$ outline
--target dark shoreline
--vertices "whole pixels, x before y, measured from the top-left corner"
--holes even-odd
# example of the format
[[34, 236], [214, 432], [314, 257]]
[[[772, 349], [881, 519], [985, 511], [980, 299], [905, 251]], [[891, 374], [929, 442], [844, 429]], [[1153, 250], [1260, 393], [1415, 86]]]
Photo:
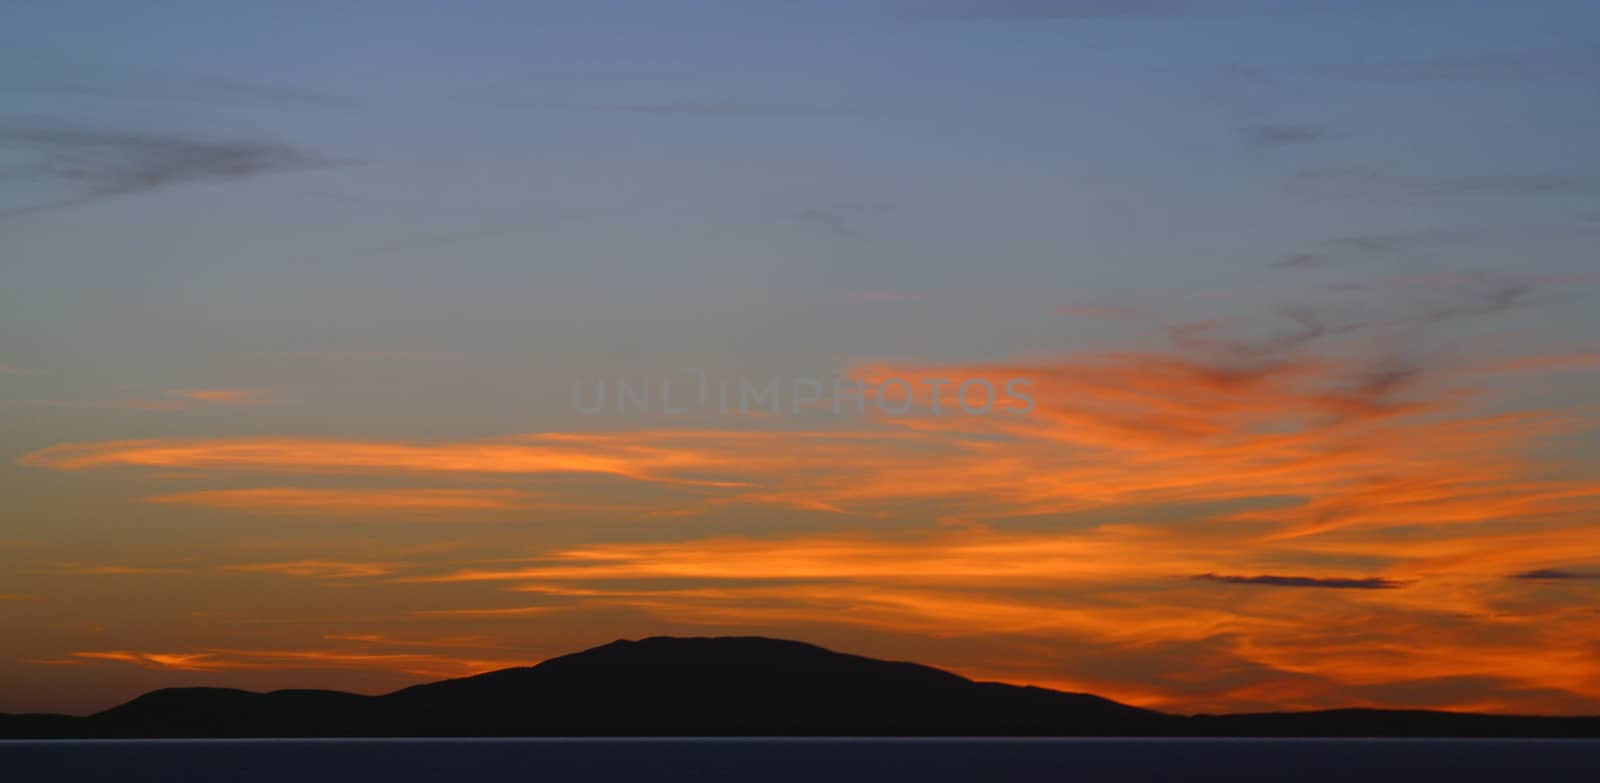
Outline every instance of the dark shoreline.
[[121, 781], [226, 780], [243, 782], [385, 780], [566, 781], [831, 781], [1035, 781], [1039, 780], [1162, 781], [1185, 779], [1244, 781], [1387, 781], [1448, 780], [1454, 783], [1509, 780], [1592, 781], [1600, 774], [1600, 741], [1530, 739], [1346, 739], [970, 738], [569, 738], [490, 738], [251, 740], [55, 740], [0, 742], [0, 767], [13, 779], [35, 781], [117, 780]]

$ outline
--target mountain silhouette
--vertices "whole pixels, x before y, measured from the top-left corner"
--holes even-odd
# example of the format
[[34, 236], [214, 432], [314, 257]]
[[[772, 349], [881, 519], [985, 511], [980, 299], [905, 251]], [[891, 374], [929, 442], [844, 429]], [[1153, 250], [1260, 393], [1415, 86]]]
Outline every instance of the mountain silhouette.
[[219, 688], [175, 688], [155, 691], [86, 718], [60, 715], [0, 715], [0, 738], [65, 738], [539, 736], [1600, 736], [1600, 718], [1518, 717], [1415, 711], [1356, 710], [1225, 716], [1177, 716], [1141, 709], [1092, 695], [971, 680], [928, 666], [842, 654], [800, 642], [753, 637], [689, 638], [656, 637], [635, 641], [622, 640], [527, 667], [420, 685], [376, 697], [313, 689], [261, 693]]

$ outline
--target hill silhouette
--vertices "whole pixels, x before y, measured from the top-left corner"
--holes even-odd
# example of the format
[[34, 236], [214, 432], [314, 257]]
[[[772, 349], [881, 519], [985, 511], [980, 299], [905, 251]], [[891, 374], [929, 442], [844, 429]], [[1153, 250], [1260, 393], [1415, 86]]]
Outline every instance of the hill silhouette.
[[635, 641], [622, 640], [527, 667], [420, 685], [376, 697], [312, 689], [262, 693], [216, 688], [175, 688], [155, 691], [86, 718], [56, 715], [0, 715], [0, 737], [77, 738], [456, 736], [1583, 736], [1600, 736], [1600, 718], [1514, 717], [1411, 711], [1356, 710], [1228, 716], [1175, 716], [1132, 707], [1093, 695], [976, 681], [930, 667], [843, 654], [800, 642], [753, 637], [689, 638], [656, 637]]

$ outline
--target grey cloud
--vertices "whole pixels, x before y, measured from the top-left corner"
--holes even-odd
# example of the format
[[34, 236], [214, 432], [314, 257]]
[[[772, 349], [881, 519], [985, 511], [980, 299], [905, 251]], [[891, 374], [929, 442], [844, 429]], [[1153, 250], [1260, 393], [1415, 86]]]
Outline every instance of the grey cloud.
[[1351, 5], [1313, 0], [1152, 0], [951, 0], [947, 2], [925, 2], [914, 7], [910, 15], [924, 17], [962, 19], [1003, 19], [1007, 18], [1064, 19], [1188, 17], [1195, 16], [1237, 16], [1341, 12]]
[[1352, 235], [1323, 241], [1315, 251], [1292, 254], [1272, 264], [1276, 268], [1299, 268], [1327, 266], [1347, 261], [1368, 259], [1375, 256], [1414, 251], [1430, 246], [1477, 240], [1483, 236], [1479, 232], [1437, 230], [1405, 233], [1381, 233]]
[[1324, 255], [1312, 253], [1297, 253], [1285, 257], [1275, 262], [1271, 266], [1275, 268], [1306, 268], [1326, 266], [1337, 262], [1337, 260]]
[[846, 109], [807, 105], [729, 101], [668, 101], [670, 102], [556, 107], [570, 110], [646, 114], [673, 115], [790, 116], [841, 116], [855, 113]]
[[[1167, 328], [1169, 342], [1181, 350], [1207, 353], [1229, 366], [1254, 366], [1281, 360], [1318, 341], [1363, 332], [1389, 330], [1395, 339], [1406, 332], [1448, 322], [1498, 314], [1532, 304], [1535, 291], [1533, 284], [1522, 277], [1478, 272], [1439, 276], [1409, 282], [1389, 280], [1340, 286], [1340, 292], [1360, 297], [1356, 301], [1324, 302], [1283, 307], [1272, 320], [1241, 333], [1221, 324], [1182, 324]], [[1375, 371], [1375, 377], [1390, 377], [1391, 382], [1374, 385], [1358, 381], [1356, 392], [1374, 402], [1398, 389], [1399, 383], [1416, 375], [1416, 368], [1392, 358]]]
[[308, 169], [331, 165], [326, 159], [284, 143], [264, 141], [212, 141], [177, 136], [51, 128], [0, 128], [0, 147], [18, 147], [38, 159], [31, 172], [71, 183], [79, 193], [63, 201], [15, 209], [0, 216], [13, 215], [65, 207], [108, 197], [128, 195], [181, 184], [240, 180], [271, 173]]
[[1167, 16], [1194, 13], [1205, 4], [1192, 0], [995, 0], [991, 2], [968, 2], [928, 5], [918, 9], [925, 15], [977, 18], [1028, 17], [1059, 18], [1127, 17], [1134, 16]]
[[1459, 278], [1465, 285], [1458, 289], [1461, 293], [1451, 296], [1445, 301], [1424, 309], [1419, 317], [1423, 320], [1434, 322], [1501, 313], [1528, 304], [1533, 293], [1532, 283], [1520, 278], [1478, 273]]
[[1592, 80], [1600, 71], [1600, 47], [1581, 47], [1567, 49], [1535, 50], [1451, 56], [1398, 62], [1333, 65], [1313, 69], [1313, 73], [1339, 78], [1392, 81], [1533, 81]]
[[1419, 183], [1416, 188], [1423, 194], [1480, 193], [1538, 194], [1563, 193], [1588, 193], [1600, 191], [1600, 177], [1556, 175], [1502, 175], [1498, 176], [1469, 176], [1445, 178]]
[[1386, 189], [1393, 189], [1397, 181], [1395, 177], [1374, 166], [1306, 169], [1296, 172], [1288, 178], [1287, 187], [1292, 193], [1311, 196], [1336, 196], [1367, 195]]
[[1273, 354], [1286, 353], [1317, 340], [1350, 333], [1367, 326], [1365, 322], [1318, 312], [1308, 307], [1297, 307], [1283, 309], [1279, 314], [1280, 325], [1275, 328], [1265, 337], [1251, 343], [1238, 346], [1243, 353], [1258, 354]]
[[1391, 252], [1413, 248], [1417, 245], [1468, 240], [1474, 239], [1477, 235], [1473, 232], [1441, 230], [1410, 233], [1372, 234], [1355, 235], [1329, 240], [1327, 244], [1337, 248], [1369, 253]]
[[795, 213], [794, 217], [802, 223], [811, 226], [836, 237], [859, 241], [870, 241], [870, 235], [860, 227], [860, 223], [864, 220], [881, 214], [885, 211], [884, 207], [873, 205], [824, 205], [804, 208]]
[[210, 96], [232, 99], [293, 103], [321, 107], [346, 107], [355, 105], [357, 100], [347, 97], [302, 89], [222, 79], [209, 79], [195, 82], [193, 88], [196, 98]]
[[60, 67], [41, 61], [28, 68], [13, 68], [0, 75], [0, 92], [16, 92], [40, 95], [61, 95], [74, 98], [222, 104], [242, 106], [261, 105], [295, 105], [325, 108], [353, 107], [357, 102], [350, 98], [297, 87], [280, 86], [223, 78], [201, 78], [121, 67], [115, 68], [82, 64]]
[[1473, 195], [1563, 195], [1600, 193], [1600, 175], [1485, 175], [1425, 178], [1398, 175], [1374, 166], [1302, 170], [1292, 175], [1287, 184], [1289, 190], [1296, 194], [1315, 197], [1362, 198]]
[[1251, 365], [1274, 360], [1323, 338], [1349, 333], [1365, 327], [1365, 323], [1358, 321], [1342, 322], [1303, 308], [1292, 308], [1281, 311], [1263, 336], [1238, 336], [1216, 333], [1218, 326], [1211, 324], [1181, 324], [1167, 327], [1168, 340], [1179, 350], [1210, 353], [1220, 361], [1233, 365]]
[[1592, 225], [1600, 221], [1590, 220], [1563, 225], [1557, 224], [1492, 227], [1469, 231], [1457, 230], [1437, 230], [1412, 232], [1360, 234], [1326, 240], [1300, 252], [1290, 254], [1268, 265], [1278, 269], [1309, 269], [1374, 260], [1380, 258], [1424, 251], [1433, 248], [1465, 243], [1589, 239], [1600, 236], [1600, 226]]
[[[1169, 334], [1175, 346], [1186, 353], [1198, 355], [1193, 361], [1195, 368], [1205, 368], [1219, 381], [1248, 383], [1266, 377], [1295, 360], [1295, 353], [1316, 341], [1372, 327], [1372, 323], [1356, 319], [1342, 320], [1305, 311], [1287, 310], [1279, 315], [1287, 323], [1256, 337], [1207, 337], [1205, 325], [1171, 327]], [[1373, 358], [1353, 368], [1320, 392], [1329, 404], [1327, 423], [1333, 424], [1406, 405], [1407, 394], [1428, 379], [1426, 369], [1420, 362], [1395, 354]], [[1208, 575], [1200, 578], [1216, 578], [1222, 581], [1234, 581], [1245, 577], [1219, 577]]]
[[1259, 148], [1270, 148], [1291, 145], [1311, 143], [1326, 138], [1328, 134], [1327, 129], [1320, 126], [1296, 125], [1261, 125], [1240, 128], [1239, 133], [1248, 145]]
[[1534, 285], [1528, 279], [1514, 275], [1484, 272], [1469, 272], [1422, 279], [1406, 284], [1389, 281], [1344, 285], [1343, 291], [1366, 295], [1390, 295], [1421, 292], [1422, 296], [1411, 296], [1395, 305], [1401, 312], [1362, 323], [1357, 327], [1421, 325], [1499, 314], [1533, 303]]
[[1402, 587], [1405, 583], [1389, 579], [1375, 577], [1359, 578], [1323, 578], [1296, 576], [1267, 575], [1247, 576], [1208, 573], [1192, 577], [1193, 579], [1230, 584], [1301, 588], [1354, 589], [1393, 589]]

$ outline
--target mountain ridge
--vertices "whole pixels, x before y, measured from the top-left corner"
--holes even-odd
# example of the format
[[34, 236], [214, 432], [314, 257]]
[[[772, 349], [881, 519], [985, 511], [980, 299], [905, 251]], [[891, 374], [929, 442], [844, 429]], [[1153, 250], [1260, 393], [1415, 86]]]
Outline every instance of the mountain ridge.
[[1310, 712], [1225, 715], [1173, 715], [1126, 705], [1096, 695], [974, 680], [918, 663], [882, 660], [837, 652], [804, 642], [756, 637], [654, 637], [625, 639], [529, 665], [415, 685], [377, 696], [305, 688], [262, 692], [207, 687], [158, 689], [93, 715], [0, 714], [0, 738], [145, 738], [515, 736], [1101, 736], [1600, 737], [1600, 717], [1503, 716], [1416, 710], [1341, 709]]

